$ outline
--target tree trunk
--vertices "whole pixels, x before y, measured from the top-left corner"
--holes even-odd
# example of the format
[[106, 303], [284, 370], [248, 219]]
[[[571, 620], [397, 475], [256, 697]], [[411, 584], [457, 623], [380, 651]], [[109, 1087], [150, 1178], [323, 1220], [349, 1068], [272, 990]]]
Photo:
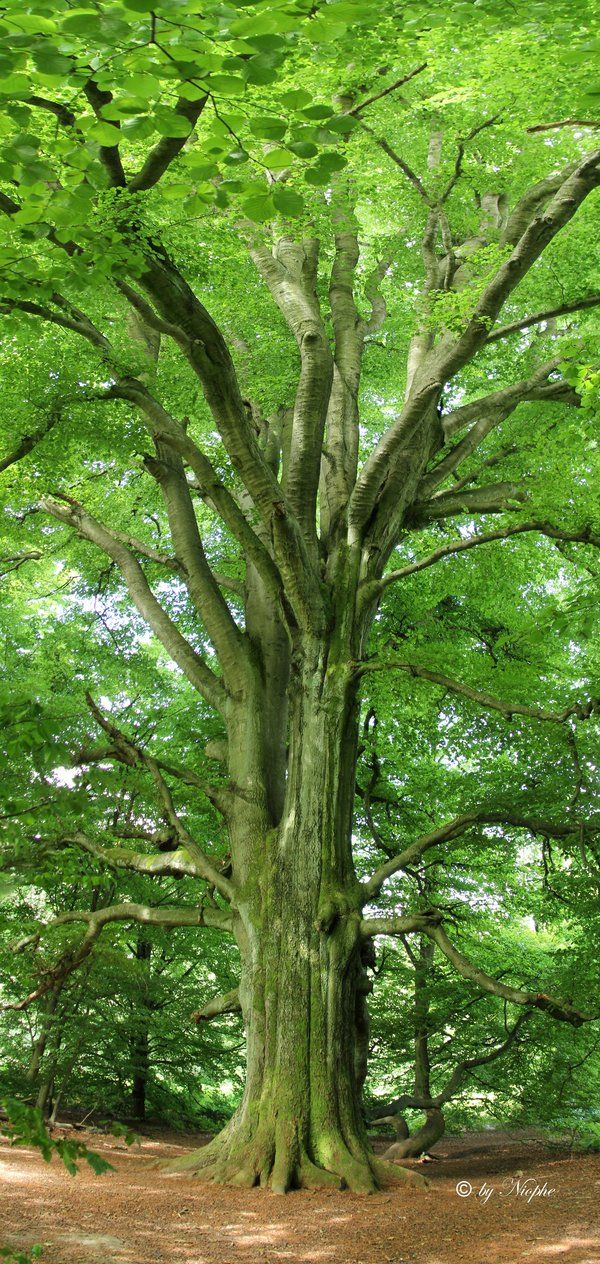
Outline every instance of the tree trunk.
[[151, 942], [147, 939], [142, 931], [138, 931], [136, 943], [136, 961], [147, 964], [139, 967], [143, 972], [140, 981], [140, 994], [134, 1019], [134, 1029], [131, 1040], [132, 1091], [131, 1095], [133, 1119], [142, 1123], [146, 1117], [146, 1095], [150, 1064], [150, 1042], [149, 1035], [150, 1007], [148, 993], [149, 979], [148, 975], [152, 949]]
[[[429, 978], [434, 958], [435, 944], [421, 936], [418, 954], [414, 960], [414, 1039], [415, 1067], [414, 1086], [415, 1100], [431, 1101], [431, 1075], [429, 1050], [430, 1009]], [[431, 1106], [426, 1112], [425, 1123], [411, 1135], [401, 1115], [397, 1115], [397, 1140], [385, 1153], [385, 1159], [418, 1158], [431, 1148], [442, 1136], [445, 1130], [445, 1122], [443, 1112], [439, 1106]], [[406, 1131], [400, 1128], [402, 1122]]]
[[412, 1134], [399, 1139], [388, 1148], [384, 1157], [389, 1160], [409, 1158], [417, 1158], [429, 1151], [443, 1136], [445, 1129], [445, 1120], [441, 1108], [432, 1108], [426, 1112], [426, 1119], [424, 1124]]
[[247, 1033], [247, 1077], [243, 1102], [225, 1130], [207, 1147], [173, 1166], [199, 1171], [210, 1179], [248, 1185], [269, 1185], [276, 1191], [325, 1185], [368, 1191], [375, 1189], [385, 1167], [370, 1150], [360, 1101], [365, 1065], [364, 997], [369, 989], [360, 934], [361, 890], [353, 869], [350, 843], [357, 746], [357, 704], [349, 663], [337, 662], [313, 644], [299, 663], [292, 661], [289, 701], [288, 775], [280, 824], [258, 840], [248, 840], [248, 824], [243, 840], [231, 839], [234, 858], [245, 848], [247, 877], [237, 905], [237, 936], [242, 962], [240, 1000]]
[[132, 1091], [132, 1114], [134, 1119], [139, 1122], [145, 1121], [146, 1115], [146, 1098], [149, 1064], [149, 1042], [147, 1029], [137, 1034], [132, 1044], [132, 1060], [133, 1066]]
[[41, 1065], [52, 1029], [53, 1018], [63, 986], [62, 981], [58, 981], [51, 989], [44, 1000], [39, 1032], [33, 1044], [31, 1056], [26, 1075], [26, 1082], [32, 1085], [37, 1082], [40, 1072]]

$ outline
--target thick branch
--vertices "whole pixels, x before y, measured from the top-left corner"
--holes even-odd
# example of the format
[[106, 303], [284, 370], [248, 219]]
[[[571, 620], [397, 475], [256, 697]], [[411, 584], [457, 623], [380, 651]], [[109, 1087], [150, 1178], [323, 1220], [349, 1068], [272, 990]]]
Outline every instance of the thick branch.
[[131, 192], [138, 192], [149, 189], [158, 183], [162, 176], [187, 143], [194, 128], [208, 100], [208, 96], [204, 96], [195, 101], [187, 101], [182, 98], [178, 100], [174, 111], [189, 122], [190, 130], [186, 137], [163, 137], [149, 153], [139, 173], [130, 179], [129, 188]]
[[259, 447], [256, 434], [246, 412], [230, 353], [219, 328], [164, 252], [155, 247], [154, 252], [148, 255], [142, 281], [160, 315], [184, 331], [180, 344], [202, 385], [204, 393], [233, 466], [272, 536], [276, 563], [286, 585], [286, 595], [298, 621], [313, 628], [322, 624], [324, 617], [323, 600], [318, 576], [309, 556], [298, 523], [269, 464]]
[[153, 876], [165, 876], [179, 878], [186, 876], [200, 879], [205, 877], [197, 865], [193, 864], [186, 848], [180, 848], [172, 852], [155, 855], [134, 852], [122, 847], [101, 847], [79, 830], [63, 836], [51, 844], [55, 849], [64, 846], [76, 846], [88, 852], [107, 866]]
[[[532, 220], [518, 239], [508, 260], [502, 264], [491, 283], [486, 288], [464, 333], [458, 340], [445, 363], [445, 378], [457, 371], [485, 342], [490, 325], [496, 318], [503, 303], [520, 282], [556, 235], [568, 223], [587, 196], [600, 182], [600, 150], [586, 156], [561, 184], [555, 196], [546, 208]], [[506, 235], [505, 240], [512, 241], [511, 237]]]
[[561, 362], [561, 357], [555, 357], [537, 368], [529, 377], [481, 397], [452, 411], [443, 418], [442, 424], [446, 440], [455, 433], [471, 422], [479, 424], [489, 419], [493, 421], [502, 420], [512, 412], [520, 402], [528, 400], [549, 400], [556, 399], [579, 404], [579, 398], [563, 380], [549, 382], [548, 378]]
[[[267, 588], [278, 602], [282, 601], [283, 589], [281, 576], [269, 552], [247, 519], [231, 493], [222, 482], [208, 459], [189, 435], [186, 430], [150, 393], [145, 385], [137, 380], [118, 381], [111, 389], [110, 394], [113, 398], [125, 399], [137, 405], [148, 420], [152, 437], [169, 445], [183, 457], [195, 475], [197, 482], [191, 485], [218, 515], [240, 545], [246, 557], [256, 568]], [[229, 588], [234, 581], [220, 585]], [[221, 577], [216, 581], [221, 584]]]
[[415, 501], [410, 512], [410, 525], [417, 527], [455, 515], [501, 513], [518, 509], [527, 499], [526, 493], [518, 484], [506, 482], [494, 484], [487, 484], [480, 488], [458, 492], [444, 492], [429, 500]]
[[249, 248], [256, 265], [294, 336], [300, 354], [301, 370], [295, 398], [290, 448], [284, 478], [286, 496], [294, 514], [300, 523], [305, 540], [312, 548], [316, 547], [316, 501], [321, 462], [322, 445], [333, 374], [333, 362], [316, 292], [318, 252], [318, 242], [310, 239], [297, 244], [285, 237], [277, 244], [274, 254], [257, 242], [252, 242]]
[[[120, 155], [118, 142], [116, 145], [110, 146], [101, 145], [99, 148], [100, 158], [108, 175], [111, 187], [125, 187], [127, 182]], [[83, 85], [83, 91], [96, 116], [101, 121], [105, 121], [101, 109], [112, 102], [113, 96], [110, 91], [101, 90], [92, 78]], [[117, 120], [112, 122], [112, 126], [119, 129], [121, 123]]]
[[160, 443], [157, 447], [159, 459], [146, 457], [145, 465], [160, 486], [166, 505], [171, 535], [177, 557], [182, 565], [183, 578], [219, 658], [226, 684], [231, 689], [243, 687], [249, 665], [247, 641], [235, 622], [210, 567], [204, 551], [181, 456]]
[[227, 993], [213, 998], [198, 1010], [192, 1014], [192, 1018], [198, 1023], [209, 1020], [226, 1013], [241, 1012], [241, 1007], [239, 996], [239, 989], [236, 988]]

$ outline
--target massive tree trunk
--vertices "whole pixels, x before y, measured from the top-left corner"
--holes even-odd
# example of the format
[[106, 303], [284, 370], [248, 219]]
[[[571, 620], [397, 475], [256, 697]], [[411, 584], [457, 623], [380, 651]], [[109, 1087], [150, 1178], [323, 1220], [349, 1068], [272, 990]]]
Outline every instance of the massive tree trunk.
[[289, 694], [289, 754], [283, 809], [279, 824], [259, 839], [249, 840], [248, 827], [231, 845], [244, 853], [262, 854], [262, 865], [247, 863], [247, 880], [238, 903], [236, 930], [242, 964], [240, 999], [247, 1035], [247, 1078], [244, 1099], [229, 1125], [215, 1141], [179, 1166], [192, 1167], [215, 1179], [270, 1186], [275, 1190], [331, 1183], [365, 1191], [374, 1189], [381, 1166], [370, 1151], [361, 1106], [361, 1092], [364, 1075], [364, 994], [368, 990], [360, 930], [362, 893], [353, 868], [350, 842], [357, 744], [357, 706], [349, 663], [336, 661], [316, 640], [293, 663]]

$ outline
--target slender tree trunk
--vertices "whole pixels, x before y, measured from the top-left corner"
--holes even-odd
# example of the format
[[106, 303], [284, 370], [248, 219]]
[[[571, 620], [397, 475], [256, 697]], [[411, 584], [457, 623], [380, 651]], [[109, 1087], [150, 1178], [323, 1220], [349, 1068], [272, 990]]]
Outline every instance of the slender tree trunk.
[[52, 1027], [53, 1018], [63, 986], [60, 980], [48, 993], [44, 1000], [43, 1011], [41, 1019], [39, 1032], [34, 1042], [30, 1060], [26, 1075], [26, 1082], [32, 1085], [36, 1083], [39, 1075], [42, 1061], [45, 1053]]
[[[149, 1031], [150, 1009], [147, 989], [149, 980], [146, 971], [141, 980], [141, 992], [134, 1020], [134, 1030], [132, 1036], [131, 1045], [132, 1089], [131, 1095], [133, 1119], [143, 1123], [146, 1117], [146, 1101], [147, 1087], [150, 1065], [150, 1042]], [[141, 964], [140, 969], [148, 971], [152, 949], [150, 941], [139, 930], [136, 943], [136, 960]]]
[[[414, 1086], [415, 1098], [431, 1102], [431, 1094], [429, 1046], [429, 976], [435, 952], [435, 944], [421, 936], [419, 953], [415, 961], [414, 990], [414, 1037], [415, 1071]], [[386, 1159], [419, 1158], [441, 1138], [445, 1130], [445, 1121], [442, 1109], [438, 1105], [425, 1110], [425, 1123], [412, 1134], [397, 1135], [397, 1140], [386, 1152]]]

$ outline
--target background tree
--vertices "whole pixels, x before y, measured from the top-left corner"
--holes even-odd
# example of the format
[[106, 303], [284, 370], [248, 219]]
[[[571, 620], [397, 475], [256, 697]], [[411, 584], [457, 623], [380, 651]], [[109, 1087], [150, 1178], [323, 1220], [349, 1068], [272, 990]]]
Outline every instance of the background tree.
[[[560, 643], [522, 647], [546, 614], [548, 592], [570, 590], [568, 567], [585, 568], [599, 532], [585, 482], [591, 457], [594, 380], [586, 333], [598, 298], [588, 264], [589, 196], [599, 182], [600, 153], [570, 124], [548, 143], [526, 132], [547, 108], [565, 115], [586, 86], [576, 69], [565, 90], [562, 43], [543, 64], [513, 6], [478, 7], [478, 28], [464, 31], [465, 4], [434, 23], [419, 9], [398, 38], [394, 4], [365, 37], [360, 69], [350, 62], [350, 42], [370, 15], [358, 4], [250, 6], [194, 17], [194, 4], [146, 11], [130, 1], [42, 19], [37, 9], [4, 23], [18, 52], [6, 78], [7, 124], [3, 310], [8, 320], [9, 399], [24, 398], [23, 339], [37, 338], [24, 395], [36, 420], [10, 435], [3, 461], [13, 521], [25, 521], [28, 543], [7, 549], [7, 571], [20, 585], [31, 561], [53, 566], [47, 550], [70, 551], [69, 593], [49, 616], [85, 621], [103, 593], [102, 621], [124, 675], [77, 667], [76, 749], [46, 741], [35, 788], [33, 845], [50, 856], [76, 848], [110, 870], [115, 902], [67, 909], [52, 920], [62, 951], [38, 961], [38, 982], [17, 1006], [42, 998], [88, 959], [106, 926], [200, 927], [234, 936], [240, 959], [239, 1001], [248, 1038], [245, 1096], [225, 1131], [185, 1164], [213, 1179], [286, 1188], [330, 1183], [371, 1190], [388, 1171], [369, 1150], [361, 1107], [373, 938], [423, 936], [462, 978], [506, 1002], [579, 1027], [595, 1013], [579, 983], [568, 998], [551, 990], [552, 974], [519, 968], [500, 980], [462, 950], [453, 903], [477, 912], [492, 847], [518, 849], [536, 837], [574, 861], [593, 884], [598, 866], [578, 734], [598, 710], [589, 687], [593, 653], [573, 639], [590, 603], [580, 590]], [[425, 762], [413, 785], [400, 747], [401, 815], [393, 846], [373, 817], [373, 786], [361, 777], [373, 723], [360, 727], [363, 698], [378, 720], [385, 694], [390, 715]], [[180, 900], [122, 898], [118, 883], [132, 874], [185, 883]], [[9, 698], [7, 714], [38, 742], [41, 703]], [[547, 749], [576, 772], [567, 802], [544, 771]], [[352, 839], [357, 778], [373, 842]], [[539, 578], [526, 614], [514, 580], [526, 563]], [[455, 591], [428, 603], [438, 565]], [[165, 725], [159, 701], [170, 685], [178, 715]], [[323, 72], [323, 102], [311, 90], [315, 55]], [[40, 927], [18, 945], [48, 948]], [[568, 552], [556, 579], [555, 541]], [[469, 867], [463, 895], [453, 866]], [[547, 39], [546, 8], [534, 20]], [[210, 1012], [235, 1004], [229, 992]], [[431, 787], [422, 773], [437, 763]]]

